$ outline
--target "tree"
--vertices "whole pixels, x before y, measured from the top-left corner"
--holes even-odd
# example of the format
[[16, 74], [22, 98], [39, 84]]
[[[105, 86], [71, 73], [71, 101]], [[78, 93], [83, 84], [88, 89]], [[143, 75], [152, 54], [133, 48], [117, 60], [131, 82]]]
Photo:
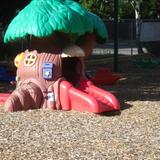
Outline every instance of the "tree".
[[135, 20], [136, 28], [136, 37], [138, 48], [138, 53], [143, 53], [142, 48], [139, 41], [140, 35], [140, 27], [141, 19], [146, 18], [151, 18], [153, 13], [153, 9], [155, 4], [155, 0], [150, 0], [146, 1], [142, 0], [124, 0], [120, 3], [122, 3], [121, 8], [122, 16], [125, 15], [125, 16], [127, 15], [131, 15], [131, 12], [135, 14], [132, 14]]
[[[140, 8], [141, 4], [143, 1], [144, 0], [123, 0], [121, 3], [121, 12], [122, 16], [131, 15], [132, 15], [132, 17], [134, 12], [134, 17], [136, 22], [136, 37], [138, 40], [139, 36], [139, 24], [141, 16], [140, 12]], [[127, 12], [129, 13], [126, 13]]]
[[145, 1], [143, 0], [141, 3], [140, 7], [140, 11], [141, 19], [151, 19], [158, 18], [155, 14], [157, 11], [157, 5], [158, 1], [156, 0], [151, 0]]
[[122, 1], [120, 2], [120, 6], [119, 13], [120, 19], [133, 19], [135, 17], [134, 12], [134, 10], [130, 2], [128, 1]]
[[140, 17], [141, 19], [140, 14], [140, 6], [143, 0], [131, 0], [131, 2], [130, 2], [133, 8], [134, 8], [135, 16], [136, 30], [136, 37], [138, 48], [138, 53], [143, 53], [143, 51], [141, 45], [139, 41], [140, 37]]
[[31, 1], [29, 0], [22, 1], [12, 0], [12, 5], [8, 5], [10, 4], [10, 0], [7, 0], [3, 1], [3, 2], [0, 7], [0, 22], [2, 22], [4, 26], [9, 24], [9, 23], [13, 17], [17, 14], [16, 11], [21, 9]]
[[92, 12], [100, 16], [101, 18], [106, 19], [113, 19], [114, 15], [114, 0], [79, 0], [79, 3], [87, 9]]

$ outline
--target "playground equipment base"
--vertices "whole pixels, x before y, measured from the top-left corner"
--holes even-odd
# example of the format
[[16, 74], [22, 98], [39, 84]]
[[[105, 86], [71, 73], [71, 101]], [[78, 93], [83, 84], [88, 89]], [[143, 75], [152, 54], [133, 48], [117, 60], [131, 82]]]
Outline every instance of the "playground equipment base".
[[[83, 111], [95, 113], [99, 113], [117, 110], [120, 110], [120, 104], [116, 97], [111, 93], [107, 91], [97, 87], [89, 80], [85, 80], [81, 81], [78, 87], [76, 88], [70, 83], [68, 81], [64, 80], [60, 83], [59, 90], [59, 94], [61, 105], [62, 110], [68, 111], [71, 110]], [[10, 95], [12, 93], [0, 93], [0, 105], [4, 105], [5, 102]]]

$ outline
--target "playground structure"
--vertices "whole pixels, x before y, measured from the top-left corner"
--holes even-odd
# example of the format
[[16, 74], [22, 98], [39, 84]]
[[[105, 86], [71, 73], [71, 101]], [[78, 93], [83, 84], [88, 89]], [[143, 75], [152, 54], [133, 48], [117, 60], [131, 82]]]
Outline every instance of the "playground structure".
[[[89, 56], [97, 43], [104, 43], [107, 37], [107, 32], [102, 20], [99, 17], [92, 13], [88, 12], [76, 2], [67, 0], [63, 2], [57, 0], [43, 1], [43, 5], [37, 5], [41, 2], [34, 0], [23, 9], [11, 22], [5, 34], [4, 42], [8, 42], [29, 36], [30, 38], [30, 45], [28, 49], [17, 55], [14, 61], [16, 68], [17, 66], [16, 81], [16, 89], [11, 93], [1, 94], [0, 102], [5, 102], [4, 107], [5, 111], [15, 111], [32, 109], [45, 108], [53, 109], [86, 111], [96, 113], [100, 113], [113, 110], [120, 110], [120, 103], [114, 95], [106, 91], [95, 86], [92, 80], [88, 80], [85, 75], [85, 66], [84, 64], [85, 58]], [[38, 18], [39, 16], [46, 17], [42, 19]], [[66, 11], [62, 13], [60, 8]], [[70, 16], [67, 16], [63, 13], [70, 14]], [[75, 15], [78, 18], [74, 18]]]
[[93, 75], [87, 75], [90, 80], [96, 85], [101, 85], [99, 86], [104, 85], [112, 85], [116, 83], [116, 82], [122, 78], [123, 77], [119, 74], [114, 74], [107, 68], [100, 68], [100, 69], [96, 71], [95, 75], [91, 76]]
[[[84, 111], [95, 113], [100, 113], [114, 110], [118, 110], [120, 109], [120, 105], [118, 100], [117, 100], [115, 96], [114, 96], [109, 92], [101, 89], [97, 87], [89, 80], [85, 80], [81, 82], [79, 87], [77, 88], [75, 88], [72, 84], [67, 81], [63, 80], [64, 81], [61, 81], [59, 88], [59, 92], [58, 94], [61, 104], [60, 108], [57, 108], [58, 109], [64, 110], [67, 111], [71, 110]], [[1, 93], [0, 96], [0, 105], [3, 105], [11, 94], [12, 93]], [[50, 92], [48, 99], [52, 99], [53, 98], [53, 94]], [[55, 105], [51, 104], [51, 107]], [[52, 109], [56, 109], [56, 108], [52, 108]], [[28, 109], [27, 107], [26, 110]], [[14, 110], [9, 110], [12, 111]]]

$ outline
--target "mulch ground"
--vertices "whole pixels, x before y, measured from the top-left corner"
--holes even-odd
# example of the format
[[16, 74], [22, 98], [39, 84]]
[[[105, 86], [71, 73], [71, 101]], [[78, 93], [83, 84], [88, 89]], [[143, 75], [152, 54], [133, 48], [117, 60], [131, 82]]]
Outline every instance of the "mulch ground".
[[[37, 110], [33, 110], [10, 113], [0, 112], [0, 160], [78, 160], [104, 160], [108, 159], [127, 160], [156, 160], [160, 159], [160, 88], [160, 66], [148, 69], [137, 68], [132, 62], [137, 56], [122, 57], [119, 60], [119, 72], [123, 78], [113, 85], [99, 86], [114, 93], [120, 101], [121, 105], [121, 111], [115, 112], [109, 112], [101, 114], [96, 114], [84, 112], [70, 111], [65, 112], [63, 111]], [[102, 67], [108, 68], [112, 70], [113, 66], [113, 62], [112, 58], [104, 57], [103, 58], [89, 59], [86, 62], [86, 69], [93, 74], [98, 69]], [[13, 87], [8, 84], [0, 84], [0, 91], [5, 91]]]

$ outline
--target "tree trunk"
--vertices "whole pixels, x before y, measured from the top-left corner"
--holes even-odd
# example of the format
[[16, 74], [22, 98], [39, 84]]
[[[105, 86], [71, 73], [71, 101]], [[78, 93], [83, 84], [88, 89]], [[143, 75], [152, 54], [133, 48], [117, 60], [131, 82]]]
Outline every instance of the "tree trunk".
[[140, 2], [136, 2], [135, 7], [134, 5], [135, 9], [135, 15], [136, 29], [136, 38], [137, 44], [138, 54], [142, 54], [143, 52], [143, 51], [140, 41], [140, 25], [141, 21], [140, 14]]

